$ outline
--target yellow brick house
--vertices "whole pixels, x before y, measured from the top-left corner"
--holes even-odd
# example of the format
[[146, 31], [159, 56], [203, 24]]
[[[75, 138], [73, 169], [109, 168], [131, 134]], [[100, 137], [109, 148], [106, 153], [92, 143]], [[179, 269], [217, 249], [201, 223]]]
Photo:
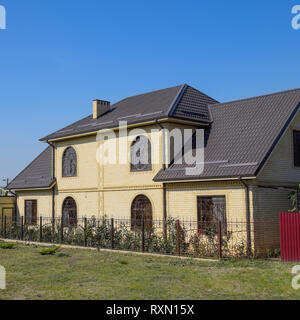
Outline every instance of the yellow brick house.
[[[153, 219], [165, 220], [170, 217], [198, 221], [220, 219], [224, 221], [246, 221], [248, 246], [274, 248], [279, 247], [278, 213], [287, 211], [290, 207], [288, 196], [291, 191], [296, 189], [300, 180], [300, 89], [286, 91], [222, 104], [187, 84], [126, 98], [112, 105], [108, 101], [94, 100], [91, 115], [41, 139], [48, 147], [9, 184], [8, 188], [17, 194], [16, 214], [25, 216], [30, 223], [37, 223], [38, 216], [55, 217], [66, 215], [71, 219], [94, 216], [137, 218], [143, 216]], [[176, 154], [169, 133], [178, 128], [182, 132], [186, 129], [194, 133], [196, 129], [204, 129], [204, 169], [200, 175], [187, 175], [188, 166], [184, 160], [179, 164], [174, 159], [184, 157], [184, 153]], [[114, 132], [111, 142], [115, 142], [117, 159], [128, 159], [121, 163], [102, 163], [98, 158], [105, 141], [99, 139], [99, 132], [105, 135], [105, 131]], [[140, 159], [144, 152], [147, 156], [147, 163], [129, 161], [134, 157]], [[128, 136], [124, 135], [119, 125], [126, 120]], [[193, 151], [197, 151], [192, 138]]]

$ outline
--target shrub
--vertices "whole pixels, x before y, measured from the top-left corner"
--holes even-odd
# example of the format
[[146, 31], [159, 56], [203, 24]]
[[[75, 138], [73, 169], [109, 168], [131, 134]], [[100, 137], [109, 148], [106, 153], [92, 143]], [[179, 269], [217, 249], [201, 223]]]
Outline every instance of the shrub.
[[16, 245], [13, 243], [0, 243], [0, 249], [11, 249], [15, 248]]
[[57, 253], [60, 249], [60, 247], [59, 246], [55, 246], [55, 247], [48, 248], [46, 249], [42, 249], [39, 253], [42, 255], [53, 255]]

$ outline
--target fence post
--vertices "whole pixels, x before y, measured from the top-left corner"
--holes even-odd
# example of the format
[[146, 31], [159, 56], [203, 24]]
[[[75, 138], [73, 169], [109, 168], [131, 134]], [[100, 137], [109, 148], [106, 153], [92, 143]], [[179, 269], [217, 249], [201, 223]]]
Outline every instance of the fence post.
[[25, 217], [21, 216], [21, 241], [23, 241], [24, 237], [24, 218]]
[[176, 221], [177, 237], [177, 255], [180, 256], [181, 254], [181, 250], [180, 246], [181, 242], [180, 225], [180, 221], [178, 220]]
[[218, 258], [221, 260], [223, 258], [222, 247], [222, 225], [221, 221], [218, 221]]
[[1, 226], [1, 231], [2, 237], [4, 235], [4, 231], [3, 233], [4, 229], [4, 215], [2, 212]]
[[7, 235], [6, 234], [7, 221], [7, 217], [5, 215], [4, 220], [4, 237], [5, 239]]
[[52, 222], [51, 220], [52, 224], [52, 228], [51, 237], [52, 243], [54, 243], [55, 229], [55, 218], [52, 218]]
[[145, 252], [145, 220], [143, 215], [142, 224], [142, 252]]
[[64, 225], [63, 216], [61, 216], [61, 243], [63, 243], [64, 239]]
[[114, 218], [111, 218], [111, 249], [114, 249]]
[[84, 246], [87, 247], [87, 218], [84, 218]]
[[44, 241], [43, 240], [43, 233], [42, 235], [43, 231], [43, 221], [41, 216], [40, 219], [40, 242]]

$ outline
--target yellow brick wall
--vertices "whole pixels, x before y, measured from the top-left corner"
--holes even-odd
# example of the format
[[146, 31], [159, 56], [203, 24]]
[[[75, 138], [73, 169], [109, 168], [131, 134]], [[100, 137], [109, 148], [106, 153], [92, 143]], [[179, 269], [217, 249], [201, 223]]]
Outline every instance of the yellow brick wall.
[[[97, 149], [96, 138], [95, 136], [91, 136], [85, 138], [66, 140], [62, 142], [56, 143], [55, 160], [55, 174], [57, 181], [58, 190], [61, 191], [73, 189], [83, 189], [98, 188], [98, 164], [96, 160], [96, 153]], [[77, 177], [62, 177], [62, 160], [63, 154], [66, 148], [70, 147], [70, 146], [74, 148], [76, 152], [77, 156]]]
[[262, 188], [255, 187], [253, 192], [254, 198], [254, 217], [253, 217], [255, 232], [254, 236], [256, 247], [256, 249], [262, 251], [266, 248], [273, 249], [280, 248], [279, 220], [279, 213], [283, 212], [287, 212], [290, 208], [290, 201], [288, 200], [289, 190], [282, 189], [278, 189]]
[[25, 200], [37, 200], [37, 212], [38, 216], [49, 217], [53, 216], [52, 215], [52, 191], [48, 190], [49, 191], [28, 191], [18, 192], [17, 203], [17, 212], [19, 216], [24, 216], [25, 214]]
[[62, 208], [64, 200], [68, 197], [72, 197], [75, 201], [77, 206], [77, 212], [78, 218], [95, 216], [95, 217], [99, 218], [98, 201], [99, 191], [81, 191], [72, 190], [66, 191], [56, 193], [55, 200], [56, 216], [62, 216]]
[[9, 217], [11, 220], [11, 218], [13, 214], [15, 199], [14, 197], [0, 197], [0, 216], [2, 216], [2, 214], [5, 216]]
[[137, 189], [133, 188], [132, 190], [113, 190], [104, 192], [104, 214], [108, 217], [114, 217], [131, 218], [131, 205], [136, 196], [143, 194], [148, 197], [152, 205], [153, 219], [163, 219], [163, 193], [161, 188], [153, 189], [145, 188], [147, 189]]
[[299, 110], [294, 119], [289, 127], [282, 137], [277, 145], [276, 145], [267, 162], [260, 173], [258, 177], [258, 181], [261, 182], [277, 183], [279, 182], [283, 184], [285, 183], [287, 184], [292, 183], [296, 184], [300, 183], [300, 168], [294, 167], [293, 140], [293, 130], [300, 130], [300, 113]]
[[243, 187], [234, 182], [220, 183], [199, 183], [195, 183], [191, 182], [189, 183], [167, 184], [167, 212], [170, 217], [182, 219], [191, 219], [195, 221], [197, 220], [197, 196], [225, 196], [226, 200], [226, 214], [228, 220], [246, 220], [245, 197], [245, 191]]

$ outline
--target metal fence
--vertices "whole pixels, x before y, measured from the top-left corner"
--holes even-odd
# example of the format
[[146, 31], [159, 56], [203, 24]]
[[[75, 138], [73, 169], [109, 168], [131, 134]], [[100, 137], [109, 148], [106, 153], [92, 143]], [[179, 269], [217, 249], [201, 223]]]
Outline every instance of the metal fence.
[[219, 258], [228, 257], [244, 257], [248, 255], [247, 248], [247, 223], [243, 221], [226, 221], [226, 223], [212, 221], [199, 223], [198, 221], [169, 219], [165, 221], [161, 220], [148, 220], [140, 219], [136, 220], [123, 218], [85, 218], [73, 219], [39, 217], [32, 223], [28, 223], [23, 216], [16, 219], [2, 215], [1, 222], [0, 236], [7, 239], [72, 245], [90, 247], [153, 253], [182, 256]]

